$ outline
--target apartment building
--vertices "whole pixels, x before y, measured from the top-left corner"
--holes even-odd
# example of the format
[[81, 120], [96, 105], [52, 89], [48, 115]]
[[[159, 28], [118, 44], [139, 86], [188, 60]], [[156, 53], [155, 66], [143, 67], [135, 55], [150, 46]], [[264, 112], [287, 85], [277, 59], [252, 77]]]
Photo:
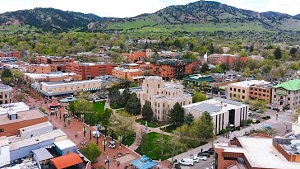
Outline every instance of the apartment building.
[[77, 81], [65, 82], [43, 82], [39, 83], [39, 86], [38, 91], [42, 93], [44, 95], [50, 98], [53, 96], [72, 95], [78, 93], [78, 92], [87, 91], [93, 92], [101, 89], [102, 81], [101, 79], [94, 79], [92, 80]]
[[183, 60], [177, 59], [162, 59], [160, 60], [154, 60], [150, 62], [151, 64], [151, 72], [150, 70], [151, 75], [153, 75], [163, 77], [163, 79], [181, 79], [187, 75], [189, 75], [193, 73], [197, 63], [196, 62], [192, 60], [188, 60], [184, 59]]
[[83, 81], [84, 80], [93, 79], [98, 76], [107, 75], [112, 75], [112, 69], [117, 66], [116, 64], [106, 63], [85, 63], [74, 62], [66, 64], [66, 71], [68, 72], [72, 72], [82, 76]]
[[19, 59], [20, 58], [19, 51], [17, 51], [13, 50], [15, 51], [11, 51], [3, 52], [5, 51], [0, 51], [0, 57], [3, 58], [1, 57], [5, 58], [3, 57], [8, 58], [14, 58]]
[[294, 110], [299, 108], [300, 104], [300, 79], [293, 79], [274, 86], [273, 85], [272, 92], [272, 105], [280, 110], [286, 109], [290, 109]]
[[29, 64], [31, 65], [26, 65], [25, 68], [26, 72], [29, 73], [45, 74], [50, 73], [51, 71], [51, 66], [48, 64]]
[[114, 69], [112, 71], [112, 75], [120, 79], [125, 79], [134, 82], [141, 83], [144, 78], [142, 70], [139, 68], [139, 64], [131, 63], [129, 64], [125, 64], [118, 67], [114, 67]]
[[12, 87], [8, 86], [9, 85], [0, 84], [0, 105], [3, 104], [11, 103], [12, 101], [13, 96], [12, 93]]
[[163, 77], [153, 76], [149, 76], [144, 78], [144, 80], [142, 84], [142, 90], [138, 90], [134, 92], [136, 92], [139, 99], [140, 99], [141, 106], [142, 108], [146, 101], [148, 101], [151, 103], [151, 107], [154, 113], [154, 116], [157, 120], [162, 121], [166, 119], [168, 115], [169, 112], [177, 102], [182, 105], [182, 106], [187, 105], [192, 103], [192, 96], [189, 94], [184, 93], [184, 87], [183, 85], [171, 82], [166, 82], [161, 78]]
[[300, 138], [287, 138], [277, 137], [271, 138], [263, 136], [251, 136], [249, 137], [237, 137], [232, 141], [228, 143], [218, 143], [214, 144], [215, 156], [215, 164], [214, 168], [219, 169], [231, 169], [235, 168], [258, 169], [298, 169], [300, 165], [300, 154], [299, 156], [300, 148]]
[[210, 115], [214, 123], [215, 127], [215, 134], [219, 134], [221, 130], [225, 129], [229, 125], [233, 125], [236, 127], [240, 126], [242, 121], [247, 120], [248, 118], [248, 105], [243, 104], [240, 102], [235, 101], [227, 99], [220, 98], [216, 98], [212, 99], [196, 103], [183, 106], [183, 107], [185, 111], [185, 115], [190, 114], [192, 114], [196, 120], [204, 112], [208, 112]]
[[248, 101], [251, 99], [256, 99], [256, 98], [260, 99], [264, 99], [268, 101], [268, 103], [270, 103], [271, 97], [271, 92], [270, 87], [271, 83], [263, 80], [252, 80], [248, 81], [244, 81], [235, 83], [228, 84], [226, 87], [226, 97], [231, 99], [244, 101]]
[[34, 59], [36, 64], [63, 64], [70, 63], [74, 62], [74, 58], [69, 57], [65, 57], [49, 56], [38, 56]]

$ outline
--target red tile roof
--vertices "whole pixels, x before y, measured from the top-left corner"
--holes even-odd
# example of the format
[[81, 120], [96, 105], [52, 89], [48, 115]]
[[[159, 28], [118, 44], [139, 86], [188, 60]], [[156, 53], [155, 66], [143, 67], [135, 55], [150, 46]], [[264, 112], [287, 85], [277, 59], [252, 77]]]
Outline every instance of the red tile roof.
[[75, 166], [74, 165], [82, 163], [83, 161], [78, 154], [72, 153], [71, 153], [58, 157], [54, 158], [50, 160], [53, 165], [58, 169], [66, 168], [71, 166]]

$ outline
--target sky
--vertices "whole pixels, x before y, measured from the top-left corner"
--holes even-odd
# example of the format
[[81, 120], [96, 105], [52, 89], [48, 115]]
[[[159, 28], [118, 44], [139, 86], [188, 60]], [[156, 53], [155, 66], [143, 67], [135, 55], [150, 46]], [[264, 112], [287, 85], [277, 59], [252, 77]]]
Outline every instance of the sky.
[[[0, 13], [11, 11], [27, 9], [32, 9], [36, 7], [51, 7], [63, 10], [73, 11], [87, 13], [92, 13], [102, 17], [130, 17], [145, 13], [152, 13], [171, 5], [184, 5], [188, 3], [198, 1], [196, 0], [0, 0], [1, 3], [0, 8]], [[270, 11], [285, 13], [292, 15], [300, 14], [300, 0], [214, 0], [235, 7], [261, 12]]]

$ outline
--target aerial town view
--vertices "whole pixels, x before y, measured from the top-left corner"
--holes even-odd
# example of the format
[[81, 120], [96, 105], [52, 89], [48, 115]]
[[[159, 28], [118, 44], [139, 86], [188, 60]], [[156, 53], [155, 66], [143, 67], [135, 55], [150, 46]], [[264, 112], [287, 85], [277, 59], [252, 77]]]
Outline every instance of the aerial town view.
[[300, 1], [255, 0], [102, 0], [3, 0], [0, 6], [0, 169], [300, 169]]

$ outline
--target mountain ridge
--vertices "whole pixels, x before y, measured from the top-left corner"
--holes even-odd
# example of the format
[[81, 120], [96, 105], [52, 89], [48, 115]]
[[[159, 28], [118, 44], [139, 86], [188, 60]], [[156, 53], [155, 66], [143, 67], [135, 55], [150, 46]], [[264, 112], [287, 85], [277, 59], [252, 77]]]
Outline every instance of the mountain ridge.
[[135, 16], [136, 17], [123, 18], [101, 17], [94, 14], [86, 14], [78, 12], [68, 11], [64, 11], [53, 8], [37, 8], [26, 10], [20, 10], [11, 12], [7, 12], [0, 14], [0, 25], [15, 24], [24, 24], [36, 27], [46, 31], [60, 31], [60, 32], [73, 30], [86, 31], [127, 31], [151, 31], [155, 30], [159, 32], [170, 31], [185, 31], [189, 32], [212, 31], [224, 30], [231, 31], [243, 31], [247, 30], [260, 31], [300, 31], [300, 14], [292, 16], [288, 14], [271, 11], [265, 12], [258, 12], [250, 10], [238, 8], [217, 2], [211, 1], [199, 1], [183, 5], [175, 5], [169, 6], [152, 13], [146, 13]]

